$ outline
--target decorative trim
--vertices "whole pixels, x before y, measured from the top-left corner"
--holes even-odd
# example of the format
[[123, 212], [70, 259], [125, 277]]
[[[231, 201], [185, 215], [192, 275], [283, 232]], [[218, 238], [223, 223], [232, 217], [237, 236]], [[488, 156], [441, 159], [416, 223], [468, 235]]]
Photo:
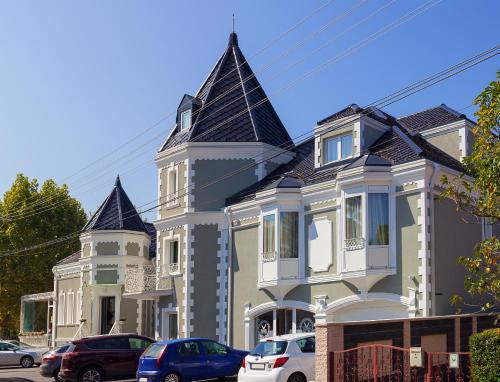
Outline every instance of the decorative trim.
[[325, 311], [328, 315], [332, 313], [348, 306], [356, 304], [360, 302], [371, 301], [387, 301], [401, 304], [406, 306], [410, 306], [409, 298], [400, 295], [389, 293], [368, 293], [364, 294], [359, 294], [353, 295], [339, 299], [333, 301], [327, 304]]

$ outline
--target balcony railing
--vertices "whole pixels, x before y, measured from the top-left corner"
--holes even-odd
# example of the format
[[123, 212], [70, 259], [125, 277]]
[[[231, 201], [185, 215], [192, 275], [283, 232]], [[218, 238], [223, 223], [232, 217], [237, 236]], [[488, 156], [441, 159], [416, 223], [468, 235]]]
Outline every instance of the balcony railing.
[[156, 289], [156, 267], [153, 265], [127, 265], [125, 276], [125, 293], [139, 293], [148, 291], [152, 291]]
[[361, 237], [360, 238], [356, 238], [346, 239], [344, 242], [344, 249], [348, 251], [363, 249], [365, 246], [365, 239]]
[[276, 252], [263, 252], [262, 255], [262, 261], [265, 263], [269, 262], [273, 262], [276, 261]]
[[168, 264], [162, 264], [161, 267], [161, 276], [163, 277], [167, 277], [173, 275], [178, 275], [180, 272], [180, 267], [179, 263], [170, 263]]

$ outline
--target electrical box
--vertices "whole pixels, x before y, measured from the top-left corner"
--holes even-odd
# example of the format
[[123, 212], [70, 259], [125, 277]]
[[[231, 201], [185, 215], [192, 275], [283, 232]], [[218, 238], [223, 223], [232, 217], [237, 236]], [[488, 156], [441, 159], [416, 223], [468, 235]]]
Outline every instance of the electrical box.
[[410, 367], [423, 367], [423, 358], [424, 360], [423, 348], [419, 347], [411, 347], [410, 350]]
[[459, 354], [457, 353], [450, 353], [449, 356], [449, 367], [452, 368], [459, 368]]

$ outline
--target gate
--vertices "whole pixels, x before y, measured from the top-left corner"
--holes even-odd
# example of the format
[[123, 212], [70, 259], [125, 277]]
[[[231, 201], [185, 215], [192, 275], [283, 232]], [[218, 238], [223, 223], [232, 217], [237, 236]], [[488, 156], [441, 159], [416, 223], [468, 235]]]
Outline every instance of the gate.
[[428, 352], [424, 358], [422, 367], [410, 367], [410, 349], [378, 344], [362, 346], [347, 350], [331, 352], [330, 359], [331, 381], [336, 382], [453, 382], [463, 382], [470, 381], [469, 353], [448, 353]]

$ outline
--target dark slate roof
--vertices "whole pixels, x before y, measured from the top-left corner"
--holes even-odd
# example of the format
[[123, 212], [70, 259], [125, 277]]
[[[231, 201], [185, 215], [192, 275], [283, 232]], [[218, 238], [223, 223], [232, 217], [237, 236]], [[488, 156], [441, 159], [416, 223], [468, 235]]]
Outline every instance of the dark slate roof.
[[69, 264], [75, 262], [76, 262], [80, 259], [81, 255], [81, 250], [78, 251], [62, 259], [55, 264], [58, 265], [62, 265]]
[[[388, 114], [388, 121], [392, 121], [393, 125], [388, 127], [388, 131], [370, 146], [367, 151], [358, 157], [322, 166], [316, 169], [314, 159], [314, 139], [312, 138], [294, 148], [295, 157], [290, 162], [280, 166], [259, 182], [237, 193], [226, 200], [226, 206], [254, 199], [256, 193], [278, 187], [284, 180], [291, 183], [290, 179], [295, 179], [293, 187], [305, 186], [335, 179], [339, 171], [362, 166], [379, 166], [386, 167], [410, 162], [422, 159], [427, 159], [461, 172], [466, 171], [460, 162], [427, 141], [420, 134], [409, 131], [393, 117]], [[354, 114], [355, 107], [351, 106], [318, 123], [322, 124], [332, 120], [328, 118], [340, 118]], [[368, 109], [357, 108], [358, 112]]]
[[149, 251], [149, 257], [152, 258], [156, 257], [157, 241], [157, 237], [156, 230], [155, 226], [151, 223], [144, 223], [145, 225], [151, 240], [150, 242]]
[[398, 118], [398, 122], [408, 130], [414, 132], [419, 132], [463, 120], [467, 119], [465, 115], [458, 112], [450, 108], [444, 104], [406, 116]]
[[372, 106], [365, 108], [363, 108], [356, 104], [351, 104], [345, 108], [317, 122], [317, 125], [320, 125], [357, 114], [362, 112], [366, 115], [380, 122], [387, 124], [391, 124], [395, 121], [394, 117], [388, 114], [377, 108]]
[[202, 101], [201, 107], [198, 112], [193, 112], [193, 121], [191, 130], [179, 132], [176, 126], [160, 150], [162, 151], [188, 141], [213, 142], [262, 142], [277, 146], [293, 143], [282, 123], [249, 65], [239, 47], [236, 33], [231, 33], [227, 48], [194, 98]]
[[148, 233], [148, 229], [137, 212], [135, 208], [122, 187], [119, 176], [117, 176], [114, 188], [105, 200], [83, 228], [83, 232], [106, 230], [127, 230]]

